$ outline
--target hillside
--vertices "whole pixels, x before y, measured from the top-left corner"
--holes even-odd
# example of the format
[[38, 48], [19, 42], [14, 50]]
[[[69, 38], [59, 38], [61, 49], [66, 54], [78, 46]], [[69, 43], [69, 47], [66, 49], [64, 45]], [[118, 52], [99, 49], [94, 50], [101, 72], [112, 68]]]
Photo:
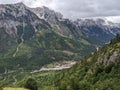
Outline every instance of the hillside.
[[94, 54], [87, 57], [79, 63], [70, 69], [63, 72], [62, 76], [61, 75], [57, 77], [61, 77], [58, 81], [59, 83], [56, 85], [60, 87], [60, 90], [97, 90], [119, 90], [120, 88], [120, 55], [120, 37], [118, 34], [117, 38], [112, 40], [111, 44], [107, 45], [106, 45], [101, 49], [97, 52], [94, 53]]
[[[5, 87], [9, 86], [14, 87], [24, 87], [24, 85], [26, 81], [29, 77], [33, 78], [37, 81], [39, 89], [40, 90], [79, 90], [118, 90], [120, 89], [120, 67], [120, 37], [118, 34], [116, 38], [116, 39], [111, 40], [111, 43], [107, 45], [106, 45], [98, 51], [96, 52], [94, 52], [94, 54], [89, 56], [85, 58], [75, 65], [69, 69], [58, 71], [46, 71], [34, 73], [24, 72], [22, 70], [22, 73], [17, 72], [9, 74], [2, 75], [1, 80], [1, 87]], [[17, 81], [17, 82], [15, 81], [16, 79]]]

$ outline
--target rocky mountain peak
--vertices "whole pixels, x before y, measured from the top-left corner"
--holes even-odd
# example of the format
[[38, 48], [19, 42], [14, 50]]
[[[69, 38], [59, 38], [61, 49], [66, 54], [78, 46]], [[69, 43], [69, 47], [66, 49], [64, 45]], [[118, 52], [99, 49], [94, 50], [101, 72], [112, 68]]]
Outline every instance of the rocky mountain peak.
[[40, 19], [43, 19], [47, 21], [52, 23], [56, 23], [58, 19], [59, 20], [63, 18], [63, 15], [60, 13], [53, 11], [55, 10], [50, 10], [48, 7], [42, 6], [44, 7], [31, 8], [30, 10], [36, 14]]
[[10, 4], [0, 5], [0, 28], [4, 28], [4, 31], [12, 37], [16, 37], [18, 32], [19, 27], [23, 27], [24, 25], [24, 29], [26, 27], [30, 27], [30, 30], [31, 28], [34, 32], [38, 26], [44, 28], [50, 27], [49, 26], [47, 22], [44, 21], [46, 20], [40, 20], [42, 19], [38, 18], [38, 16], [30, 10], [30, 8], [26, 6], [26, 5], [21, 2], [20, 3], [12, 4]]
[[14, 5], [22, 6], [21, 5], [25, 6], [26, 5], [22, 2], [19, 2]]

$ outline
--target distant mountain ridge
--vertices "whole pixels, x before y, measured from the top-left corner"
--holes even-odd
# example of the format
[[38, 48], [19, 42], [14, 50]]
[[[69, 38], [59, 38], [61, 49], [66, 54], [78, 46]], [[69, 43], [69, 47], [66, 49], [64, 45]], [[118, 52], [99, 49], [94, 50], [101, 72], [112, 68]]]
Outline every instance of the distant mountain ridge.
[[[90, 37], [98, 38], [101, 42], [102, 39], [103, 43], [109, 42], [109, 40], [115, 37], [117, 33], [118, 35], [120, 32], [120, 23], [116, 23], [112, 22], [111, 23], [112, 19], [111, 20], [110, 22], [110, 17], [103, 17], [104, 18], [90, 18], [86, 19], [88, 18], [84, 19], [78, 19], [78, 20], [74, 22], [79, 28], [82, 32], [86, 34]], [[111, 18], [117, 18], [115, 17], [111, 17]]]

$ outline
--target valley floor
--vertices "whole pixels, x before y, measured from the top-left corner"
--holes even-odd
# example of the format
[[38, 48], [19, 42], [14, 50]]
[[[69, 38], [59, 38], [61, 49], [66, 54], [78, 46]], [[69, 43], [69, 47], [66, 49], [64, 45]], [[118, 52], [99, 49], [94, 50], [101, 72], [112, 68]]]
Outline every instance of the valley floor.
[[35, 70], [30, 73], [35, 73], [43, 71], [56, 71], [70, 68], [77, 63], [75, 62], [77, 61], [63, 61], [65, 62], [58, 63], [54, 65], [50, 66], [52, 65], [43, 66], [40, 70]]

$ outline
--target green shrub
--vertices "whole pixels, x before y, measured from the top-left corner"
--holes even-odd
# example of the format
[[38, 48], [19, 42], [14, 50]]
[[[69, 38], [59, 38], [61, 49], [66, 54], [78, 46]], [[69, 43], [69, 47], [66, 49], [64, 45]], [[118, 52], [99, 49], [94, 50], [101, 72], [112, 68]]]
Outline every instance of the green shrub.
[[103, 72], [104, 70], [105, 69], [101, 66], [99, 67], [97, 67], [96, 70], [95, 74], [97, 77], [98, 74]]
[[31, 78], [29, 78], [26, 82], [24, 87], [31, 90], [38, 90], [37, 82], [33, 79]]
[[109, 64], [111, 65], [107, 65], [105, 68], [105, 72], [107, 73], [110, 73], [112, 69], [112, 67], [115, 65], [113, 64]]

